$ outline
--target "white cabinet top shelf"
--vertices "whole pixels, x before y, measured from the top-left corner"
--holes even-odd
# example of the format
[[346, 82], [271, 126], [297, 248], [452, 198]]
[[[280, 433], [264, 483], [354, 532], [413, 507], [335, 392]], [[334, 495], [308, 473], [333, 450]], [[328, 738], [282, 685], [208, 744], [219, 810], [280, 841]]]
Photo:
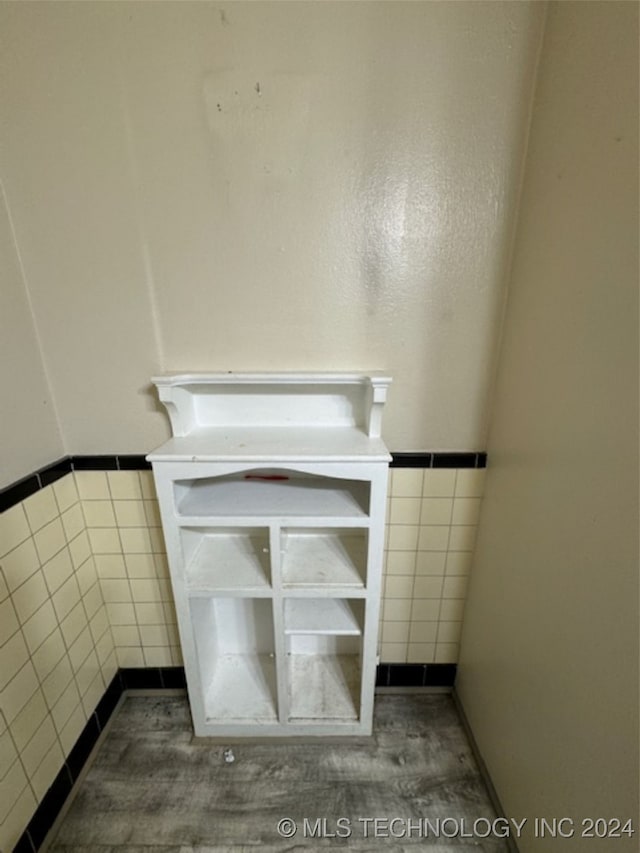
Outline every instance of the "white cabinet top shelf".
[[195, 461], [295, 459], [309, 459], [339, 461], [388, 461], [390, 457], [380, 437], [382, 413], [391, 379], [376, 373], [192, 373], [157, 377], [152, 380], [169, 415], [173, 437], [148, 457], [152, 461]]

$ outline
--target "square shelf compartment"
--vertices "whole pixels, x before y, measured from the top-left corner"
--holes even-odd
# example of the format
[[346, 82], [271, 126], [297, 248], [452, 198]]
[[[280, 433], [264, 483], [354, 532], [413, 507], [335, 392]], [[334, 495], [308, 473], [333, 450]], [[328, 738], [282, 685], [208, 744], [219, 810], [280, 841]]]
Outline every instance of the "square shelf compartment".
[[337, 591], [354, 590], [364, 590], [366, 577], [367, 545], [367, 531], [363, 529], [358, 530], [300, 529], [283, 529], [281, 536], [281, 567], [283, 589], [304, 591], [316, 588], [327, 591], [333, 588]]
[[191, 595], [208, 595], [212, 593], [231, 595], [271, 595], [271, 573], [269, 541], [269, 532], [267, 528], [195, 528], [184, 527], [180, 532], [184, 559], [186, 588]]
[[271, 600], [242, 598], [197, 598], [190, 601], [190, 606], [198, 669], [200, 675], [206, 723], [234, 721], [245, 723], [277, 723], [276, 682], [272, 604]]
[[289, 721], [294, 723], [309, 724], [358, 721], [359, 716], [361, 681], [361, 643], [359, 637], [296, 634], [287, 636], [287, 671], [289, 691]]

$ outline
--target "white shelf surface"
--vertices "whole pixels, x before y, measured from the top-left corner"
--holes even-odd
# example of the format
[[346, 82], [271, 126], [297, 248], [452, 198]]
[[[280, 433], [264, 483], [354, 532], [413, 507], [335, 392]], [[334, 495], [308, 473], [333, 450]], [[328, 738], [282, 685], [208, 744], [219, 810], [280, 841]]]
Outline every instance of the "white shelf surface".
[[274, 481], [254, 479], [206, 479], [194, 481], [178, 501], [177, 511], [183, 519], [192, 518], [289, 517], [340, 518], [367, 519], [368, 484], [356, 481], [327, 478], [316, 478], [295, 477], [284, 481]]
[[316, 722], [320, 720], [331, 721], [335, 720], [346, 721], [358, 720], [358, 713], [360, 681], [360, 670], [357, 656], [345, 655], [299, 655], [291, 654], [289, 658], [289, 721], [301, 721]]
[[187, 589], [191, 594], [234, 593], [257, 595], [269, 595], [271, 590], [269, 565], [268, 534], [214, 533], [202, 535], [202, 540], [186, 568], [186, 579]]
[[272, 427], [253, 425], [242, 427], [235, 426], [221, 427], [198, 427], [185, 436], [171, 438], [147, 457], [151, 462], [168, 461], [202, 462], [213, 461], [261, 462], [302, 461], [349, 462], [387, 462], [392, 459], [382, 439], [370, 437], [359, 428], [307, 425], [302, 428], [293, 426]]
[[357, 617], [348, 601], [343, 599], [331, 598], [320, 599], [300, 598], [285, 599], [284, 606], [284, 634], [305, 634], [343, 636], [358, 636], [362, 633], [360, 624]]
[[275, 661], [271, 655], [239, 654], [224, 654], [217, 659], [211, 684], [205, 687], [205, 715], [208, 722], [225, 722], [229, 720], [240, 720], [244, 722], [271, 723], [277, 722], [277, 714], [275, 702], [276, 688]]
[[316, 533], [295, 533], [286, 531], [282, 556], [282, 585], [285, 590], [306, 590], [318, 588], [318, 592], [327, 592], [331, 587], [340, 590], [363, 590], [366, 560], [366, 540], [363, 534], [335, 533], [320, 532]]

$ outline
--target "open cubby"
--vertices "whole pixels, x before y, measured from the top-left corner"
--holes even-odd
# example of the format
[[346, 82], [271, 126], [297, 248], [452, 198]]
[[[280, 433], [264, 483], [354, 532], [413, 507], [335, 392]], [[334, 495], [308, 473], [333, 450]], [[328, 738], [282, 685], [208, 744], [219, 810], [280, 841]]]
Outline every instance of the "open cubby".
[[277, 712], [274, 634], [271, 601], [263, 599], [235, 598], [193, 598], [189, 604], [204, 703], [205, 718], [209, 721], [243, 720], [259, 723], [277, 721]]

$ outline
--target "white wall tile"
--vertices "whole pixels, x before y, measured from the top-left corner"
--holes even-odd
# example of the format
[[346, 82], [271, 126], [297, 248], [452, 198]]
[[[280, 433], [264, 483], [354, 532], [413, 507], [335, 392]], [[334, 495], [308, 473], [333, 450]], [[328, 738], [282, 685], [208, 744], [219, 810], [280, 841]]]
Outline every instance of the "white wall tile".
[[474, 526], [452, 526], [449, 541], [449, 551], [473, 551], [475, 543], [475, 539], [477, 528]]
[[449, 551], [446, 556], [446, 576], [468, 576], [471, 570], [472, 558], [472, 552], [461, 552]]
[[416, 556], [416, 576], [422, 576], [426, 575], [433, 576], [440, 576], [444, 575], [447, 555], [446, 552], [428, 551], [419, 551]]
[[382, 629], [382, 643], [407, 643], [409, 636], [409, 623], [403, 622], [383, 622]]
[[32, 662], [41, 683], [47, 678], [66, 653], [66, 649], [60, 629], [56, 627], [49, 637], [48, 637], [32, 655]]
[[22, 626], [23, 633], [30, 653], [34, 653], [35, 651], [57, 627], [57, 619], [51, 602], [48, 598]]
[[437, 634], [438, 623], [435, 621], [415, 621], [410, 624], [409, 643], [435, 643]]
[[33, 537], [40, 562], [44, 564], [63, 548], [66, 544], [66, 539], [63, 527], [60, 519], [56, 518], [40, 529]]
[[389, 519], [390, 524], [411, 525], [416, 525], [420, 523], [421, 502], [421, 498], [407, 498], [393, 497], [389, 503], [390, 506]]
[[427, 525], [419, 528], [419, 535], [417, 547], [419, 551], [446, 551], [448, 546], [450, 528], [446, 526], [439, 526]]
[[42, 571], [49, 593], [52, 594], [60, 588], [72, 575], [74, 570], [69, 549], [65, 547], [47, 562], [42, 566]]
[[27, 779], [20, 761], [15, 761], [0, 780], [0, 824], [4, 822], [10, 814], [16, 802], [22, 791], [27, 784]]
[[84, 530], [85, 524], [84, 517], [81, 504], [77, 503], [68, 509], [61, 515], [61, 519], [67, 543], [69, 543]]
[[62, 748], [63, 753], [66, 757], [71, 752], [87, 721], [88, 715], [84, 708], [83, 702], [76, 706], [74, 710], [59, 734], [59, 738]]
[[74, 474], [70, 473], [56, 481], [53, 485], [53, 489], [60, 513], [62, 513], [78, 502], [79, 498], [75, 482]]
[[113, 504], [118, 527], [148, 527], [148, 522], [144, 505], [142, 500], [115, 500]]
[[31, 536], [31, 533], [25, 512], [22, 504], [18, 504], [13, 507], [0, 514], [0, 557], [11, 551]]
[[440, 601], [436, 599], [412, 599], [411, 621], [438, 621], [440, 610]]
[[459, 651], [459, 644], [455, 643], [437, 643], [436, 646], [435, 663], [454, 663], [458, 661]]
[[57, 665], [46, 679], [42, 683], [42, 688], [48, 708], [51, 710], [60, 698], [72, 680], [73, 676], [71, 665], [66, 655]]
[[22, 668], [29, 658], [29, 654], [27, 648], [22, 632], [16, 631], [0, 648], [0, 691], [2, 691], [17, 672]]
[[50, 717], [47, 716], [42, 722], [27, 745], [22, 749], [20, 757], [28, 778], [31, 778], [43, 760], [57, 738], [55, 729]]
[[393, 497], [419, 497], [422, 495], [423, 473], [423, 469], [410, 469], [394, 468], [390, 470], [390, 492]]
[[454, 501], [449, 498], [441, 498], [427, 497], [422, 499], [421, 504], [420, 525], [449, 525], [451, 521]]
[[80, 499], [84, 501], [94, 500], [109, 499], [110, 495], [107, 481], [106, 472], [94, 471], [78, 471], [74, 473], [76, 485]]
[[37, 571], [40, 567], [40, 560], [37, 553], [33, 539], [29, 538], [10, 552], [4, 555], [0, 563], [8, 587], [11, 592], [23, 583]]
[[477, 525], [479, 516], [481, 501], [479, 498], [456, 498], [453, 503], [452, 525]]
[[145, 662], [145, 666], [150, 667], [159, 667], [172, 666], [172, 658], [171, 649], [168, 647], [159, 647], [145, 646], [143, 649], [143, 654]]
[[32, 534], [39, 530], [58, 516], [59, 512], [57, 503], [55, 499], [54, 491], [52, 485], [40, 490], [23, 501], [22, 505], [26, 514]]
[[8, 724], [11, 726], [13, 720], [33, 695], [39, 685], [33, 664], [29, 660], [13, 677], [0, 693], [0, 707]]
[[83, 502], [83, 512], [87, 528], [112, 528], [117, 526], [113, 503], [109, 500], [95, 500]]
[[145, 499], [150, 499], [157, 500], [157, 497], [153, 475], [152, 471], [145, 470], [138, 472], [141, 492], [142, 497]]
[[69, 543], [69, 549], [74, 567], [76, 569], [86, 562], [86, 561], [91, 555], [91, 548], [88, 536], [85, 530]]
[[63, 621], [64, 619], [78, 603], [81, 599], [80, 592], [75, 576], [71, 576], [52, 596], [53, 605], [59, 622]]
[[455, 492], [456, 471], [449, 469], [429, 469], [424, 471], [424, 477], [422, 495], [425, 497], [452, 497]]
[[11, 723], [10, 728], [13, 738], [19, 751], [22, 751], [34, 735], [48, 715], [48, 711], [43, 694], [41, 689], [38, 687]]
[[38, 571], [12, 592], [12, 599], [19, 619], [22, 625], [28, 620], [31, 615], [37, 611], [48, 598], [49, 594], [41, 571]]
[[120, 528], [119, 530], [122, 549], [125, 554], [136, 554], [153, 553], [151, 540], [150, 529], [141, 527], [134, 527], [130, 528]]
[[430, 663], [434, 662], [436, 645], [435, 643], [410, 643], [408, 644], [407, 655], [407, 663]]
[[26, 785], [19, 793], [16, 800], [11, 806], [5, 821], [0, 826], [0, 850], [12, 850], [17, 843], [30, 820], [37, 806], [37, 802], [30, 786]]
[[387, 599], [384, 600], [384, 612], [383, 610], [384, 621], [409, 621], [411, 613], [411, 609], [412, 603], [411, 599]]
[[119, 667], [140, 667], [144, 666], [144, 656], [140, 647], [116, 647], [116, 656]]
[[485, 469], [459, 469], [457, 472], [455, 492], [456, 497], [479, 498], [483, 497], [486, 472]]
[[137, 471], [111, 471], [107, 474], [111, 498], [115, 500], [141, 499], [142, 495], [141, 491], [140, 478]]
[[41, 801], [56, 777], [64, 762], [64, 757], [60, 746], [57, 739], [53, 744], [40, 765], [31, 778], [30, 783], [38, 801]]
[[82, 602], [78, 602], [69, 612], [65, 617], [60, 624], [61, 629], [67, 648], [69, 648], [87, 625], [87, 616]]
[[440, 598], [442, 594], [443, 582], [443, 578], [435, 576], [420, 576], [415, 579], [413, 591], [413, 599], [429, 599]]
[[440, 621], [462, 621], [465, 601], [460, 599], [443, 599], [441, 603], [440, 616]]
[[386, 578], [385, 587], [385, 599], [410, 599], [412, 596], [414, 580], [412, 576], [401, 576], [391, 575]]
[[88, 528], [87, 532], [91, 549], [94, 556], [102, 554], [117, 554], [122, 552], [122, 546], [119, 534], [117, 528]]
[[0, 604], [0, 647], [19, 629], [18, 619], [11, 599], [8, 598]]
[[94, 556], [95, 565], [98, 579], [125, 579], [127, 576], [124, 558], [122, 554], [102, 554]]
[[87, 717], [93, 712], [100, 701], [104, 693], [106, 688], [101, 672], [98, 672], [96, 676], [89, 686], [86, 692], [82, 698], [82, 703], [84, 711]]
[[415, 570], [416, 555], [414, 551], [389, 551], [386, 556], [385, 566], [386, 568], [386, 574], [413, 575]]

